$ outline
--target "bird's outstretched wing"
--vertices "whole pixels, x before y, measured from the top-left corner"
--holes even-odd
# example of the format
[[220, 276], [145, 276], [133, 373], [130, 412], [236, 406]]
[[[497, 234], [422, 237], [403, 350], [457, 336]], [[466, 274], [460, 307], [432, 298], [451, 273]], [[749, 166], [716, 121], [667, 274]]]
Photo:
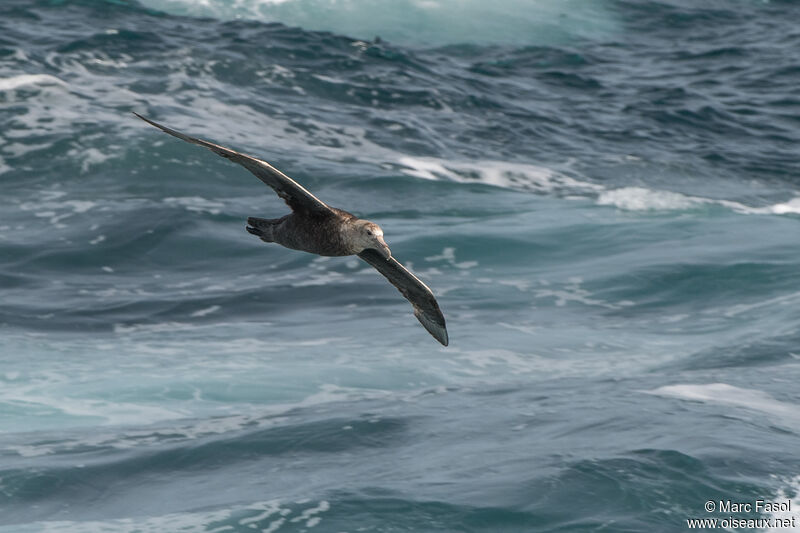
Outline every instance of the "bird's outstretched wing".
[[190, 143], [196, 144], [207, 148], [219, 155], [243, 166], [276, 192], [293, 210], [303, 210], [311, 212], [332, 212], [329, 207], [296, 182], [266, 162], [213, 143], [186, 135], [150, 120], [134, 112], [137, 117], [171, 135]]
[[375, 268], [393, 284], [413, 306], [414, 314], [427, 331], [443, 345], [447, 346], [449, 341], [444, 317], [432, 292], [427, 286], [392, 257], [386, 259], [377, 251], [373, 249], [366, 249], [357, 255]]

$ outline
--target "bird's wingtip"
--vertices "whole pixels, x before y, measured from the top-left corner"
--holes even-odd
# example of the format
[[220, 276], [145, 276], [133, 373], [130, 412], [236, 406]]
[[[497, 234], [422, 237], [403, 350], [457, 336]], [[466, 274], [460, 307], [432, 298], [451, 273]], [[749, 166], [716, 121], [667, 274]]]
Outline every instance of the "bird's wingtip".
[[449, 344], [449, 337], [447, 332], [444, 328], [441, 333], [441, 337], [437, 337], [437, 339], [443, 346], [447, 347]]
[[434, 317], [415, 309], [415, 316], [427, 331], [439, 342], [444, 346], [448, 346], [449, 342], [449, 338], [444, 321], [443, 316]]
[[153, 121], [142, 115], [134, 111], [132, 111], [133, 115], [134, 115], [140, 119], [150, 124], [158, 127]]

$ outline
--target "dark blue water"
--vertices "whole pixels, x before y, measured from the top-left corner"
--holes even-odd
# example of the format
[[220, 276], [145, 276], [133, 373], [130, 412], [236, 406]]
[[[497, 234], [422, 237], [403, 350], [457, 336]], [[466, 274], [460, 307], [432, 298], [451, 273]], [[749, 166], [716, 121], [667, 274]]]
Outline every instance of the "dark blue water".
[[[768, 518], [792, 518], [795, 512], [705, 512], [705, 502], [799, 499], [800, 370], [800, 151], [800, 3], [771, 1], [496, 1], [171, 0], [167, 2], [4, 0], [0, 13], [0, 531], [396, 532], [685, 531], [688, 518]], [[355, 258], [323, 258], [262, 243], [244, 231], [246, 216], [279, 217], [285, 204], [244, 168], [163, 134], [134, 118], [130, 111], [271, 161], [326, 202], [381, 224], [394, 254], [432, 288], [447, 318], [451, 344], [444, 349], [418, 325], [407, 302], [380, 275]]]

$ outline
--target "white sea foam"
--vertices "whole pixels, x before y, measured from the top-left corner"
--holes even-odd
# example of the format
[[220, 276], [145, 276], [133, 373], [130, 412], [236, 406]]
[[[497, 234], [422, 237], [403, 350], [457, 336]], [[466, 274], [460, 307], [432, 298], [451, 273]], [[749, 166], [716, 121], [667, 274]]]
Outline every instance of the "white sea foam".
[[763, 215], [775, 214], [779, 215], [800, 213], [800, 196], [785, 202], [764, 206], [749, 206], [740, 202], [721, 199], [714, 199], [643, 187], [629, 187], [611, 188], [572, 177], [558, 171], [536, 165], [485, 160], [467, 161], [453, 161], [437, 158], [421, 158], [401, 155], [397, 159], [401, 166], [400, 171], [408, 175], [429, 180], [444, 180], [462, 183], [478, 183], [510, 189], [530, 191], [543, 194], [557, 193], [572, 199], [585, 199], [594, 198], [597, 205], [614, 207], [628, 211], [677, 211], [693, 209], [704, 206], [719, 206], [742, 214]]
[[514, 44], [551, 44], [581, 37], [607, 37], [617, 31], [616, 17], [603, 1], [587, 2], [580, 0], [496, 0], [492, 3], [457, 0], [412, 0], [401, 2], [376, 2], [369, 0], [327, 1], [305, 0], [143, 0], [143, 4], [176, 14], [198, 16], [211, 16], [225, 19], [244, 18], [281, 22], [291, 26], [299, 26], [309, 30], [322, 30], [369, 39], [377, 35], [392, 42], [405, 42], [415, 46], [421, 44], [497, 43]]
[[[545, 281], [539, 281], [543, 288], [538, 288], [533, 290], [536, 298], [547, 299], [554, 299], [556, 306], [561, 307], [573, 302], [589, 306], [603, 307], [609, 309], [618, 309], [632, 305], [634, 303], [626, 300], [615, 302], [609, 302], [593, 297], [590, 291], [582, 287], [583, 280], [580, 278], [571, 278], [565, 283], [556, 284]], [[519, 290], [522, 290], [521, 286], [514, 284]]]
[[248, 526], [252, 524], [260, 522], [273, 515], [281, 511], [280, 501], [276, 500], [265, 502], [265, 503], [263, 512], [239, 520], [240, 525]]
[[744, 213], [766, 213], [770, 212], [767, 207], [763, 211], [759, 208], [752, 208], [738, 202], [692, 196], [670, 191], [658, 190], [641, 187], [621, 187], [623, 188], [605, 190], [598, 195], [596, 203], [600, 205], [613, 206], [623, 210], [638, 211], [671, 211], [692, 209], [704, 205], [716, 205], [728, 208], [732, 210]]
[[178, 205], [184, 207], [186, 210], [196, 212], [207, 213], [215, 215], [219, 214], [224, 207], [223, 203], [217, 202], [199, 197], [168, 197], [163, 200], [165, 204]]
[[775, 214], [779, 215], [800, 213], [800, 198], [794, 198], [786, 202], [758, 207], [746, 205], [740, 202], [720, 199], [713, 199], [687, 195], [670, 191], [658, 190], [641, 187], [623, 187], [616, 189], [603, 190], [597, 197], [596, 204], [603, 206], [613, 206], [623, 210], [636, 211], [675, 211], [692, 209], [705, 205], [716, 205], [742, 214], [765, 215]]
[[465, 364], [459, 366], [458, 371], [469, 376], [482, 376], [496, 372], [498, 368], [503, 368], [512, 375], [529, 373], [534, 371], [538, 363], [542, 364], [539, 356], [525, 355], [511, 350], [499, 349], [461, 351], [455, 358]]
[[[100, 164], [115, 157], [113, 154], [104, 153], [95, 147], [90, 147], [86, 148], [73, 148], [66, 153], [73, 158], [81, 161], [81, 172], [86, 173], [92, 167]], [[110, 146], [111, 149], [117, 149], [120, 147], [114, 146]]]
[[207, 308], [204, 308], [191, 313], [190, 317], [203, 317], [216, 312], [222, 308], [218, 305], [214, 305]]
[[57, 227], [64, 227], [62, 221], [77, 214], [83, 214], [97, 206], [97, 202], [86, 200], [67, 200], [63, 198], [67, 194], [63, 191], [57, 190], [49, 190], [37, 193], [41, 198], [33, 201], [24, 202], [18, 205], [20, 210], [32, 213], [33, 216], [40, 218], [47, 218], [51, 224]]
[[[618, 375], [631, 370], [631, 358], [621, 357], [611, 360], [600, 358], [591, 359], [570, 357], [547, 357], [528, 351], [523, 352], [499, 348], [493, 349], [459, 350], [452, 353], [450, 365], [445, 368], [429, 368], [430, 372], [442, 371], [442, 380], [452, 381], [454, 376], [464, 377], [470, 380], [477, 379], [481, 381], [505, 381], [510, 376], [523, 376], [530, 375], [541, 376], [544, 372], [549, 376], [570, 376], [597, 375], [611, 373]], [[515, 329], [504, 322], [501, 326], [511, 329]]]
[[354, 283], [355, 281], [352, 277], [344, 275], [335, 271], [325, 271], [319, 274], [315, 274], [305, 279], [291, 283], [291, 287], [304, 287], [330, 285], [335, 283], [340, 284], [345, 284]]
[[119, 334], [146, 333], [175, 332], [185, 330], [195, 329], [202, 326], [189, 323], [169, 322], [163, 322], [151, 324], [114, 324], [113, 329], [114, 333]]
[[732, 317], [757, 309], [776, 306], [794, 305], [799, 298], [800, 300], [800, 291], [786, 294], [775, 297], [766, 299], [755, 303], [745, 304], [738, 304], [731, 307], [724, 313], [725, 316]]
[[599, 194], [597, 201], [597, 205], [612, 206], [625, 210], [681, 210], [688, 209], [707, 202], [706, 200], [673, 192], [652, 190], [640, 187], [625, 187], [606, 191]]
[[751, 207], [733, 202], [726, 202], [722, 205], [729, 205], [732, 209], [749, 214], [776, 214], [780, 215], [787, 214], [800, 214], [800, 198], [794, 198], [786, 202], [760, 207]]
[[527, 292], [531, 287], [531, 283], [529, 280], [521, 279], [515, 279], [508, 278], [504, 279], [496, 280], [499, 285], [514, 287], [514, 288], [521, 292]]
[[527, 190], [538, 192], [568, 191], [574, 193], [604, 190], [601, 186], [585, 181], [581, 181], [554, 170], [536, 165], [487, 160], [471, 161], [453, 161], [437, 158], [422, 158], [407, 156], [400, 156], [397, 161], [402, 165], [401, 171], [408, 175], [431, 180], [446, 180], [464, 183], [477, 183], [512, 189]]
[[159, 421], [186, 417], [188, 413], [181, 409], [151, 406], [138, 403], [120, 402], [114, 402], [98, 399], [89, 399], [73, 396], [36, 394], [15, 388], [6, 390], [0, 394], [0, 401], [14, 405], [23, 405], [30, 409], [34, 407], [47, 411], [52, 410], [71, 417], [88, 417], [100, 419], [104, 425], [124, 425], [153, 423]]
[[48, 147], [50, 144], [25, 144], [16, 142], [7, 144], [0, 147], [0, 151], [12, 157], [18, 157], [34, 151], [41, 150]]
[[49, 86], [55, 85], [67, 87], [67, 83], [54, 76], [46, 74], [24, 74], [5, 78], [0, 78], [0, 91], [11, 91], [22, 87], [35, 86]]
[[772, 527], [764, 530], [767, 533], [775, 533], [800, 532], [800, 520], [798, 520], [797, 502], [800, 501], [800, 476], [794, 476], [785, 486], [780, 488], [774, 498], [769, 498], [765, 497], [764, 500], [776, 503], [782, 503], [791, 500], [793, 509], [782, 511], [773, 511], [767, 514], [772, 518], [781, 520], [780, 525], [793, 524], [793, 527]]
[[4, 446], [0, 449], [26, 457], [32, 457], [69, 452], [76, 449], [99, 448], [128, 449], [162, 445], [166, 441], [179, 441], [200, 439], [209, 436], [276, 426], [285, 423], [287, 419], [284, 415], [297, 409], [312, 408], [333, 403], [385, 399], [397, 393], [382, 390], [344, 387], [330, 384], [320, 386], [318, 390], [297, 401], [268, 404], [237, 402], [235, 414], [230, 414], [231, 406], [218, 404], [215, 400], [206, 400], [201, 389], [196, 389], [192, 399], [165, 408], [131, 403], [113, 403], [102, 400], [84, 399], [62, 396], [45, 396], [19, 387], [0, 396], [0, 403], [24, 407], [32, 412], [57, 411], [70, 416], [89, 417], [100, 419], [95, 431], [75, 437], [22, 445], [12, 444]]
[[[638, 187], [608, 188], [585, 179], [537, 165], [487, 160], [455, 160], [414, 157], [400, 153], [370, 141], [364, 128], [327, 123], [318, 120], [304, 119], [301, 127], [277, 116], [267, 116], [248, 105], [225, 103], [209, 95], [225, 88], [213, 75], [192, 78], [196, 89], [187, 91], [186, 113], [176, 109], [174, 126], [191, 131], [204, 131], [209, 136], [236, 145], [253, 146], [253, 139], [263, 139], [265, 119], [272, 125], [268, 144], [273, 152], [295, 152], [300, 147], [309, 147], [317, 158], [340, 158], [343, 152], [358, 153], [362, 162], [397, 168], [403, 173], [424, 179], [457, 181], [463, 183], [481, 183], [506, 188], [595, 200], [598, 205], [633, 211], [669, 211], [693, 209], [705, 205], [717, 205], [743, 214], [764, 215], [800, 214], [800, 196], [765, 206], [752, 206], [735, 201], [705, 198], [675, 192]], [[35, 99], [26, 99], [25, 112], [11, 119], [18, 126], [4, 132], [7, 142], [0, 150], [14, 157], [31, 150], [47, 149], [48, 143], [25, 145], [14, 141], [15, 136], [33, 137], [73, 131], [75, 121], [91, 117], [98, 123], [118, 123], [118, 108], [139, 98], [129, 90], [115, 86], [109, 77], [91, 72], [84, 64], [88, 61], [107, 64], [110, 60], [100, 52], [87, 52], [88, 56], [65, 58], [52, 53], [46, 60], [71, 78], [69, 84], [49, 74], [21, 74], [0, 79], [0, 90], [11, 91], [9, 98], [15, 98], [13, 91], [25, 87], [38, 87], [43, 93]], [[116, 156], [121, 146], [96, 147], [97, 138], [90, 135], [77, 139], [70, 153], [80, 160], [81, 170], [86, 172]], [[223, 204], [200, 198], [172, 198], [164, 201], [181, 205], [189, 210], [217, 214], [224, 208]], [[195, 67], [190, 50], [185, 50], [185, 65], [175, 64], [171, 76], [183, 76], [181, 83], [189, 79], [188, 73]], [[285, 84], [294, 74], [277, 63], [266, 75]], [[207, 121], [196, 113], [197, 108], [216, 116], [227, 116], [237, 127]], [[168, 95], [150, 95], [152, 105], [175, 105]], [[58, 225], [61, 221], [61, 209], [38, 209]], [[140, 127], [132, 123], [120, 136], [140, 134]], [[12, 168], [0, 158], [0, 175]], [[125, 68], [125, 58], [121, 58], [112, 68]], [[207, 5], [220, 7], [215, 0], [207, 0]], [[177, 51], [175, 61], [180, 61], [181, 51]], [[186, 0], [186, 5], [195, 5], [194, 0]], [[255, 0], [248, 5], [264, 4]]]
[[455, 248], [451, 247], [445, 247], [440, 255], [426, 257], [425, 260], [430, 262], [445, 261], [456, 268], [463, 269], [467, 269], [472, 268], [478, 265], [478, 261], [470, 261], [456, 262], [455, 257]]
[[[315, 515], [330, 509], [330, 504], [324, 500], [315, 505], [310, 499], [302, 503], [283, 503], [279, 500], [274, 499], [232, 506], [226, 509], [171, 513], [158, 516], [145, 516], [133, 518], [116, 518], [105, 520], [72, 521], [62, 520], [43, 521], [9, 526], [0, 526], [0, 533], [23, 533], [35, 531], [41, 533], [158, 533], [178, 531], [190, 533], [222, 533], [230, 531], [237, 531], [244, 527], [248, 530], [274, 533], [288, 520], [299, 522], [305, 521], [304, 528], [311, 528], [320, 523], [321, 517]], [[281, 516], [265, 525], [264, 521], [276, 514]]]
[[[221, 89], [213, 75], [201, 79], [211, 86], [198, 88], [186, 103], [187, 107], [206, 110], [210, 114], [228, 117], [238, 125], [235, 129], [222, 125], [215, 131], [214, 124], [196, 117], [196, 113], [177, 114], [174, 126], [191, 131], [212, 129], [207, 136], [226, 140], [230, 144], [251, 145], [254, 139], [263, 138], [263, 123], [267, 118], [272, 126], [269, 144], [273, 151], [296, 151], [299, 146], [307, 146], [319, 157], [341, 158], [342, 152], [358, 152], [360, 161], [397, 168], [405, 174], [423, 179], [485, 184], [505, 188], [543, 193], [557, 193], [570, 198], [594, 199], [598, 205], [633, 211], [669, 211], [693, 209], [705, 205], [717, 205], [743, 214], [764, 215], [800, 214], [800, 196], [767, 206], [752, 206], [731, 200], [713, 199], [642, 187], [609, 188], [550, 168], [529, 164], [487, 160], [451, 160], [440, 158], [421, 158], [399, 153], [370, 141], [364, 128], [325, 123], [318, 120], [305, 119], [301, 128], [279, 117], [269, 117], [247, 105], [225, 103], [205, 95], [206, 91]], [[57, 67], [70, 73], [78, 80], [70, 85], [51, 75], [23, 75], [0, 79], [0, 87], [8, 89], [35, 85], [48, 92], [38, 99], [26, 101], [26, 112], [12, 119], [22, 127], [8, 130], [5, 137], [12, 137], [23, 131], [26, 137], [70, 131], [76, 119], [92, 115], [98, 122], [118, 120], [114, 110], [119, 101], [135, 101], [137, 97], [125, 89], [111, 88], [107, 78], [90, 72], [77, 60], [60, 59]], [[119, 146], [109, 146], [101, 150], [93, 145], [95, 139], [87, 137], [79, 140], [70, 153], [80, 159], [83, 172], [114, 157]], [[225, 204], [198, 197], [165, 198], [166, 203], [180, 205], [191, 211], [219, 214]], [[2, 150], [12, 156], [47, 148], [48, 144], [24, 145], [10, 141]], [[48, 216], [57, 225], [64, 217], [64, 206], [36, 206], [40, 216]], [[291, 73], [279, 65], [274, 67], [284, 81]], [[186, 51], [186, 72], [192, 66], [191, 53]], [[9, 171], [11, 167], [0, 159], [0, 173]], [[137, 131], [132, 124], [125, 134]], [[151, 104], [160, 105], [157, 94]], [[181, 72], [179, 64], [174, 71]]]
[[313, 527], [318, 524], [321, 519], [313, 515], [315, 515], [329, 510], [330, 506], [328, 502], [322, 499], [318, 506], [304, 510], [299, 516], [293, 517], [290, 521], [294, 523], [304, 521], [306, 521], [306, 527]]
[[775, 204], [761, 209], [766, 209], [768, 212], [776, 214], [785, 214], [792, 213], [796, 214], [800, 213], [800, 198], [795, 198], [787, 202]]
[[[73, 439], [61, 439], [57, 441], [24, 445], [10, 445], [3, 448], [25, 457], [31, 457], [69, 452], [76, 449], [99, 448], [129, 449], [163, 444], [166, 441], [194, 440], [211, 435], [225, 434], [248, 428], [260, 428], [278, 424], [284, 422], [286, 418], [278, 416], [289, 409], [285, 407], [276, 408], [270, 407], [254, 413], [223, 416], [211, 416], [206, 419], [172, 423], [168, 426], [149, 427], [145, 424], [144, 429], [131, 429], [123, 431], [105, 432], [99, 428], [89, 434]], [[240, 406], [240, 409], [248, 408]]]
[[680, 384], [665, 386], [645, 392], [656, 395], [723, 405], [727, 405], [763, 413], [794, 426], [800, 423], [800, 407], [790, 403], [778, 401], [768, 394], [759, 390], [742, 388], [722, 383], [711, 383], [709, 384]]
[[262, 533], [273, 533], [277, 531], [283, 524], [286, 520], [287, 519], [282, 517], [270, 523], [269, 527], [263, 530]]
[[[107, 56], [100, 52], [84, 51], [76, 54], [48, 53], [43, 60], [50, 69], [59, 72], [60, 78], [47, 74], [23, 74], [7, 77], [0, 77], [0, 89], [6, 102], [25, 102], [10, 119], [2, 134], [5, 139], [4, 154], [19, 155], [30, 149], [46, 149], [54, 142], [53, 134], [69, 135], [72, 146], [84, 170], [95, 164], [112, 157], [115, 151], [100, 151], [97, 144], [104, 139], [104, 134], [96, 132], [85, 134], [75, 131], [75, 124], [89, 121], [103, 125], [119, 123], [120, 115], [119, 109], [128, 108], [131, 102], [139, 101], [140, 96], [118, 82], [118, 78], [93, 72], [87, 69], [86, 63], [108, 61]], [[29, 97], [27, 91], [37, 91], [36, 97]], [[154, 100], [167, 99], [153, 95]]]

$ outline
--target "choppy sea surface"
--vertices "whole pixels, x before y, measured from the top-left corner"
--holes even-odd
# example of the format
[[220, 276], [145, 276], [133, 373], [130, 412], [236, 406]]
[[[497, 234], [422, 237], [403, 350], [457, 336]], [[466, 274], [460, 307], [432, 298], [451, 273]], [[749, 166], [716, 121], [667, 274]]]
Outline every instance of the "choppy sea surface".
[[[2, 0], [0, 15], [0, 532], [407, 532], [685, 531], [688, 518], [767, 519], [764, 529], [786, 532], [774, 520], [800, 515], [800, 149], [800, 3], [787, 1], [715, 0], [501, 1], [389, 0]], [[323, 258], [262, 243], [244, 231], [246, 216], [278, 217], [288, 212], [283, 202], [246, 170], [202, 149], [168, 137], [133, 117], [132, 112], [271, 161], [326, 202], [381, 224], [394, 254], [434, 290], [447, 319], [452, 344], [444, 349], [418, 325], [406, 300], [378, 274], [356, 258]], [[707, 512], [704, 503], [794, 500], [790, 511]]]

